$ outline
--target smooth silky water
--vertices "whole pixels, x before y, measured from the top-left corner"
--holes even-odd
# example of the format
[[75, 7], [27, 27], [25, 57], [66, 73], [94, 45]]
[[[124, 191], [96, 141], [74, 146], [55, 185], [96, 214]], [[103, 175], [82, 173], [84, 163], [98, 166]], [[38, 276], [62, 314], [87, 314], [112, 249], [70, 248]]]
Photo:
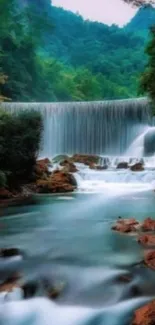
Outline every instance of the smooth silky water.
[[[64, 152], [70, 154], [78, 152], [97, 153], [107, 157], [101, 159], [101, 164], [109, 160], [109, 168], [105, 171], [94, 171], [78, 164], [79, 171], [75, 176], [78, 183], [78, 189], [74, 194], [50, 195], [36, 196], [34, 205], [2, 209], [0, 221], [0, 247], [18, 247], [26, 253], [23, 260], [0, 261], [0, 274], [1, 280], [13, 270], [20, 271], [25, 281], [37, 281], [40, 285], [37, 296], [29, 300], [13, 301], [0, 303], [0, 325], [104, 325], [130, 325], [134, 310], [155, 296], [155, 274], [141, 263], [143, 256], [143, 249], [137, 242], [135, 236], [122, 235], [112, 231], [111, 227], [118, 217], [134, 217], [141, 222], [147, 216], [155, 217], [155, 195], [154, 190], [155, 170], [154, 157], [148, 157], [144, 159], [146, 167], [145, 171], [134, 173], [128, 170], [116, 170], [117, 162], [126, 160], [130, 163], [143, 156], [143, 149], [145, 130], [151, 126], [148, 105], [146, 99], [139, 100], [90, 103], [42, 104], [5, 104], [5, 108], [14, 111], [21, 109], [33, 108], [43, 111], [45, 129], [43, 147], [41, 154], [51, 156]], [[59, 298], [54, 302], [47, 299], [41, 284], [45, 281], [56, 285], [63, 282], [65, 286]], [[142, 149], [139, 156], [135, 158], [135, 140], [142, 136], [136, 147]]]

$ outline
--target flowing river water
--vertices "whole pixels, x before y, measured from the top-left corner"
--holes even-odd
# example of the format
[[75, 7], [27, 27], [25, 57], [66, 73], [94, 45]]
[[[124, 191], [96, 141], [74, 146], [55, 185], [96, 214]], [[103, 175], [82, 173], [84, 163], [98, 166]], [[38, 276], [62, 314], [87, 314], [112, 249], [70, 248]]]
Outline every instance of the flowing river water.
[[[89, 134], [96, 126], [102, 110], [101, 105], [97, 108], [93, 106], [91, 115], [90, 102], [86, 107], [83, 117], [86, 124], [86, 112], [89, 116], [83, 145], [81, 137], [78, 143], [81, 120], [79, 109], [67, 107], [67, 115], [62, 117], [62, 104], [58, 107], [58, 117], [52, 115], [50, 121], [46, 121], [50, 108], [46, 110], [45, 120], [50, 130], [50, 123], [56, 127], [58, 118], [62, 120], [59, 136], [56, 140], [53, 153], [51, 151], [53, 139], [47, 140], [46, 128], [44, 136], [44, 154], [52, 155], [56, 153], [65, 152], [72, 153], [74, 146], [81, 151], [101, 153], [102, 147], [104, 152], [108, 157], [101, 159], [101, 163], [106, 159], [109, 163], [108, 169], [104, 171], [93, 171], [82, 165], [78, 165], [79, 172], [75, 176], [78, 183], [78, 190], [71, 194], [36, 196], [34, 204], [17, 207], [6, 208], [1, 211], [0, 226], [0, 247], [19, 247], [25, 254], [24, 259], [0, 259], [0, 280], [4, 279], [11, 271], [19, 271], [22, 275], [22, 282], [37, 282], [37, 289], [36, 296], [30, 299], [23, 300], [17, 292], [13, 297], [5, 301], [0, 297], [0, 325], [131, 325], [134, 310], [146, 302], [153, 299], [155, 294], [155, 272], [147, 268], [142, 263], [144, 249], [138, 244], [135, 236], [120, 235], [110, 229], [119, 215], [126, 218], [133, 217], [140, 221], [149, 216], [155, 218], [155, 160], [154, 155], [144, 158], [145, 170], [141, 172], [133, 172], [129, 170], [116, 170], [118, 161], [133, 161], [142, 158], [144, 150], [144, 139], [147, 129], [150, 129], [148, 109], [145, 101], [137, 107], [133, 102], [129, 107], [121, 106], [122, 112], [115, 106], [101, 116], [101, 120], [105, 127], [104, 117], [108, 114], [108, 122], [111, 115], [111, 127], [115, 125], [114, 120], [117, 115], [116, 131], [116, 140], [112, 132], [107, 128], [100, 133], [100, 129], [91, 135], [91, 143], [89, 147]], [[50, 284], [56, 286], [62, 283], [64, 288], [57, 300], [52, 301], [48, 299], [42, 283]], [[74, 134], [68, 121], [76, 115], [77, 120]], [[67, 131], [62, 126], [67, 123], [71, 137], [62, 139], [63, 134], [67, 135]], [[99, 139], [98, 152], [95, 151], [97, 139]], [[11, 110], [16, 109], [18, 105], [11, 104]], [[53, 130], [47, 135], [55, 135]], [[70, 117], [68, 109], [73, 110]], [[111, 156], [112, 146], [114, 152]], [[122, 151], [125, 157], [121, 157]], [[129, 118], [129, 123], [125, 120]]]

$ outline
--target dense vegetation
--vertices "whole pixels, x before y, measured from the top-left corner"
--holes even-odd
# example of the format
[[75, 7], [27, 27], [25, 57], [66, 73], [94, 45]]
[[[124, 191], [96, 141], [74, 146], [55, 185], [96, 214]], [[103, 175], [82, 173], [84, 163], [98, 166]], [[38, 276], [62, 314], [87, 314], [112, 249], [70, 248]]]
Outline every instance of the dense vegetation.
[[124, 98], [137, 96], [139, 77], [146, 63], [146, 57], [144, 54], [144, 48], [146, 40], [146, 28], [139, 36], [137, 25], [142, 15], [146, 26], [150, 16], [147, 10], [151, 10], [153, 18], [155, 14], [155, 10], [151, 8], [141, 9], [132, 22], [122, 29], [114, 25], [110, 27], [100, 23], [95, 22], [85, 21], [79, 16], [65, 10], [51, 6], [50, 0], [0, 0], [0, 7], [1, 18], [0, 23], [0, 96], [15, 101], [48, 101], [93, 100], [119, 98]]
[[32, 111], [24, 111], [18, 114], [11, 114], [4, 112], [2, 109], [0, 112], [0, 187], [7, 185], [14, 188], [19, 186], [25, 182], [28, 182], [32, 178], [34, 166], [35, 166], [37, 156], [39, 151], [42, 131], [42, 120], [41, 116], [38, 112]]
[[150, 31], [151, 37], [151, 38], [146, 49], [146, 52], [148, 56], [148, 61], [144, 72], [141, 77], [140, 87], [141, 87], [142, 92], [148, 95], [149, 95], [150, 98], [152, 102], [154, 116], [155, 114], [155, 27], [152, 27]]

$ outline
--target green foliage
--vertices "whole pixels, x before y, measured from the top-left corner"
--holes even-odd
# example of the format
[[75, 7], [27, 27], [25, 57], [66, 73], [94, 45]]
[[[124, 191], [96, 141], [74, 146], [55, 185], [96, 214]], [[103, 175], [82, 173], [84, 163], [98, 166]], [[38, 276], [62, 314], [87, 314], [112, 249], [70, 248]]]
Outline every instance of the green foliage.
[[[0, 74], [7, 76], [7, 82], [0, 84], [0, 93], [3, 99], [8, 98], [14, 101], [25, 102], [34, 101], [38, 102], [51, 101], [94, 100], [137, 97], [138, 79], [146, 63], [146, 57], [143, 53], [147, 35], [147, 25], [145, 16], [151, 15], [151, 22], [155, 14], [155, 9], [149, 7], [146, 11], [142, 8], [131, 23], [125, 27], [121, 29], [114, 25], [110, 27], [97, 22], [86, 21], [80, 16], [56, 7], [52, 6], [50, 0], [0, 0], [0, 7], [1, 16], [0, 25]], [[144, 22], [144, 30], [139, 31], [137, 28], [137, 21]]]
[[152, 27], [150, 31], [151, 35], [151, 38], [146, 49], [146, 52], [148, 56], [148, 62], [145, 70], [141, 77], [140, 84], [140, 91], [143, 93], [148, 94], [151, 100], [153, 109], [153, 114], [155, 114], [155, 27]]
[[23, 111], [17, 114], [10, 114], [0, 110], [0, 170], [4, 171], [7, 174], [9, 183], [11, 185], [18, 180], [20, 182], [27, 181], [31, 177], [33, 169], [39, 150], [41, 138], [42, 127], [42, 119], [40, 113], [33, 111]]

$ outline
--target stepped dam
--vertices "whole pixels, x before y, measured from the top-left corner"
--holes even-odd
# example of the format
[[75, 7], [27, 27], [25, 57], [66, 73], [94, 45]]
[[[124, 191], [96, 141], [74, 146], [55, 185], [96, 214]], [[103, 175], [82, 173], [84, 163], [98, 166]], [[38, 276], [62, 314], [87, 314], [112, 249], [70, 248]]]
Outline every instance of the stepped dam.
[[2, 106], [5, 110], [12, 112], [18, 112], [24, 110], [36, 110], [42, 112], [44, 123], [44, 132], [41, 151], [41, 155], [51, 157], [58, 154], [67, 153], [67, 154], [82, 153], [106, 155], [123, 155], [128, 149], [137, 137], [144, 133], [152, 124], [151, 120], [150, 108], [149, 101], [145, 98], [137, 98], [139, 99], [116, 100], [92, 102], [48, 103], [3, 103]]

